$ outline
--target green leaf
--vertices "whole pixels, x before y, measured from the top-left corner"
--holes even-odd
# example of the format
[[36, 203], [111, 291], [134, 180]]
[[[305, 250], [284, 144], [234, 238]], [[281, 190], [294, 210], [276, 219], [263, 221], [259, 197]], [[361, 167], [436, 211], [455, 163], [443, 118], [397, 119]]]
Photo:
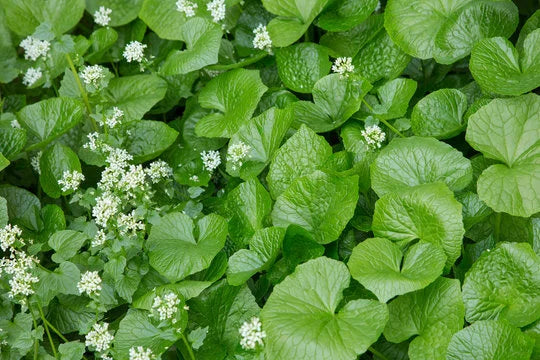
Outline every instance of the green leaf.
[[227, 162], [227, 171], [233, 175], [238, 175], [244, 179], [258, 175], [268, 164], [281, 144], [293, 120], [293, 113], [292, 109], [280, 109], [272, 107], [249, 122], [241, 127], [236, 134], [231, 137], [230, 144], [234, 144], [242, 142], [251, 148], [248, 158], [244, 161], [240, 169], [232, 170], [232, 167]]
[[85, 351], [85, 344], [78, 341], [73, 341], [61, 344], [60, 344], [58, 348], [60, 355], [60, 360], [78, 360], [82, 359]]
[[460, 254], [464, 231], [462, 219], [462, 205], [454, 199], [453, 194], [446, 185], [439, 183], [432, 183], [415, 186], [397, 193], [389, 193], [380, 198], [375, 204], [372, 229], [376, 237], [384, 237], [393, 241], [402, 247], [417, 239], [432, 243], [442, 247], [447, 257], [446, 264], [447, 268], [453, 264]]
[[83, 14], [85, 6], [84, 0], [0, 0], [0, 5], [4, 8], [6, 21], [9, 28], [18, 35], [23, 36], [32, 34], [39, 25], [43, 23], [48, 23], [55, 34], [59, 35], [66, 32], [77, 25]]
[[162, 66], [160, 73], [164, 75], [186, 74], [192, 71], [198, 70], [208, 65], [217, 63], [222, 35], [222, 30], [220, 26], [203, 18], [196, 17], [187, 21], [181, 29], [182, 40], [186, 42], [186, 49], [181, 51], [175, 50], [171, 52]]
[[284, 85], [294, 91], [302, 93], [310, 93], [318, 80], [329, 73], [331, 67], [331, 63], [328, 59], [328, 53], [327, 49], [317, 44], [304, 42], [276, 50], [276, 60], [279, 76]]
[[243, 323], [258, 315], [260, 310], [252, 294], [247, 286], [233, 286], [227, 285], [226, 280], [221, 280], [206, 290], [198, 297], [189, 302], [190, 308], [189, 312], [190, 326], [194, 328], [203, 328], [208, 327], [208, 332], [203, 344], [195, 353], [195, 358], [201, 360], [209, 360], [235, 358], [234, 354], [240, 352], [240, 335], [238, 330]]
[[124, 141], [123, 146], [133, 157], [135, 163], [141, 163], [156, 158], [174, 143], [179, 133], [162, 121], [141, 120], [129, 122], [122, 126], [124, 133], [128, 134]]
[[83, 333], [88, 332], [95, 322], [95, 312], [88, 305], [91, 301], [90, 299], [78, 296], [70, 295], [58, 295], [58, 299], [53, 299], [49, 305], [49, 310], [46, 318], [61, 332], [65, 334], [73, 332], [79, 332]]
[[132, 76], [118, 77], [111, 80], [106, 90], [108, 99], [107, 106], [111, 107], [116, 106], [123, 111], [126, 120], [139, 120], [157, 103], [164, 98], [167, 89], [167, 85], [166, 81], [155, 75], [134, 75]]
[[446, 359], [451, 360], [526, 360], [530, 359], [534, 343], [534, 340], [523, 334], [519, 329], [515, 328], [504, 322], [487, 320], [477, 322], [455, 334], [450, 342]]
[[39, 212], [41, 208], [40, 200], [32, 193], [24, 189], [9, 185], [0, 185], [0, 196], [4, 198], [7, 202], [7, 206], [9, 218], [9, 222], [13, 224], [20, 224], [32, 230], [37, 231], [39, 230]]
[[[4, 340], [9, 344], [8, 346], [14, 349], [20, 350], [22, 354], [13, 358], [22, 358], [25, 353], [32, 347], [34, 340], [32, 330], [32, 318], [30, 314], [20, 312], [15, 315], [13, 322], [4, 319], [0, 320], [0, 326], [8, 337]], [[3, 351], [1, 355], [5, 355]]]
[[261, 81], [258, 70], [235, 69], [224, 73], [211, 80], [206, 85], [199, 94], [199, 102], [202, 107], [219, 111], [203, 117], [196, 125], [196, 132], [198, 136], [213, 137], [230, 137], [236, 133], [242, 125], [246, 124], [251, 117], [262, 95], [266, 92], [267, 88]]
[[266, 217], [269, 215], [272, 208], [272, 199], [262, 184], [255, 177], [241, 184], [229, 193], [227, 197], [227, 207], [231, 217], [228, 223], [229, 234], [232, 240], [242, 247], [253, 235], [258, 230], [264, 227]]
[[215, 214], [208, 215], [199, 220], [197, 224], [196, 235], [194, 234], [195, 226], [192, 219], [187, 215], [180, 213], [171, 213], [161, 218], [160, 222], [152, 227], [146, 244], [148, 251], [150, 265], [156, 269], [160, 274], [166, 277], [172, 282], [176, 282], [192, 274], [205, 269], [209, 266], [212, 260], [223, 247], [227, 233], [227, 225], [225, 219]]
[[465, 94], [455, 89], [442, 89], [431, 93], [419, 101], [414, 108], [411, 117], [411, 126], [414, 133], [420, 136], [432, 136], [438, 139], [446, 139], [454, 137], [463, 131], [466, 126], [464, 115], [467, 109], [467, 98]]
[[529, 94], [518, 97], [507, 99], [496, 99], [480, 109], [470, 117], [466, 135], [466, 139], [469, 144], [489, 158], [503, 162], [507, 165], [495, 164], [484, 171], [478, 180], [478, 192], [480, 199], [497, 212], [506, 212], [515, 216], [529, 217], [540, 210], [540, 199], [537, 195], [537, 190], [540, 186], [540, 179], [535, 175], [540, 168], [540, 147], [538, 140], [540, 133], [540, 96], [533, 94]]
[[26, 130], [10, 127], [6, 128], [0, 128], [0, 152], [7, 160], [11, 159], [13, 160], [23, 149], [27, 141]]
[[296, 121], [307, 125], [316, 132], [326, 132], [334, 129], [340, 126], [356, 112], [359, 110], [363, 98], [372, 87], [370, 83], [361, 77], [353, 75], [346, 77], [336, 74], [331, 74], [317, 81], [313, 89], [313, 103], [309, 101], [299, 101], [293, 104], [295, 112]]
[[239, 250], [230, 257], [228, 262], [227, 277], [229, 284], [234, 286], [238, 286], [246, 282], [252, 276], [257, 273], [268, 269], [274, 262], [280, 250], [285, 233], [285, 229], [276, 227], [271, 227], [256, 231], [253, 236], [249, 241], [249, 250], [245, 249]]
[[156, 295], [164, 295], [170, 292], [173, 292], [181, 296], [182, 299], [187, 300], [199, 296], [202, 291], [212, 285], [212, 282], [208, 281], [199, 281], [185, 280], [178, 283], [161, 285], [156, 287], [150, 291], [134, 300], [132, 306], [141, 309], [152, 310], [153, 301]]
[[53, 297], [59, 294], [74, 295], [78, 295], [77, 283], [80, 281], [80, 272], [76, 265], [70, 262], [63, 262], [53, 271], [46, 271], [39, 268], [39, 280], [40, 280], [36, 286], [36, 294], [40, 299], [43, 306], [47, 305]]
[[279, 16], [270, 21], [267, 28], [274, 46], [279, 47], [284, 47], [290, 45], [300, 38], [308, 28], [311, 23], [326, 6], [330, 0], [321, 0], [303, 1], [299, 2], [294, 0], [263, 0], [262, 2], [267, 11]]
[[326, 244], [337, 239], [353, 215], [358, 199], [358, 176], [344, 176], [327, 174], [321, 171], [316, 171], [308, 175], [298, 178], [277, 198], [272, 214], [273, 225], [285, 227], [291, 224], [297, 225], [312, 233], [317, 243]]
[[387, 119], [394, 119], [403, 117], [406, 113], [409, 105], [409, 102], [416, 91], [417, 87], [416, 81], [409, 79], [399, 78], [387, 82], [381, 86], [377, 88], [377, 98], [370, 96], [365, 99], [370, 104], [371, 109], [367, 108], [364, 104], [363, 111], [376, 115], [380, 118]]
[[129, 309], [126, 316], [120, 322], [118, 330], [115, 335], [114, 340], [114, 358], [120, 360], [125, 360], [129, 359], [129, 348], [141, 346], [145, 348], [151, 349], [154, 355], [158, 356], [163, 353], [177, 340], [181, 337], [181, 334], [171, 327], [158, 328], [151, 323], [148, 312], [144, 310], [134, 309]]
[[361, 1], [355, 0], [344, 0], [340, 2], [335, 2], [324, 11], [318, 18], [316, 22], [317, 26], [329, 31], [344, 31], [349, 29], [362, 22], [377, 8], [378, 0], [365, 0]]
[[144, 0], [142, 7], [139, 13], [139, 17], [162, 39], [175, 40], [182, 40], [183, 36], [181, 30], [188, 19], [183, 12], [177, 11], [176, 4], [177, 0]]
[[438, 182], [443, 182], [453, 191], [459, 191], [465, 188], [472, 180], [472, 169], [470, 161], [462, 155], [459, 151], [447, 144], [432, 138], [416, 137], [403, 138], [394, 138], [391, 143], [382, 150], [371, 166], [371, 179], [373, 190], [380, 196], [422, 184]]
[[2, 228], [6, 226], [9, 222], [8, 212], [7, 201], [5, 198], [1, 197], [0, 198], [0, 227]]
[[524, 42], [527, 36], [533, 31], [540, 28], [540, 10], [536, 10], [523, 25], [520, 31], [518, 39], [516, 43], [516, 48], [522, 51], [523, 49]]
[[484, 91], [492, 92], [498, 94], [516, 96], [530, 91], [540, 86], [540, 58], [538, 54], [540, 50], [540, 28], [529, 34], [524, 41], [523, 48], [519, 51], [507, 40], [501, 37], [497, 37], [483, 40], [476, 44], [471, 53], [470, 66], [470, 70], [474, 78]]
[[390, 316], [389, 321], [384, 331], [384, 335], [387, 340], [397, 343], [408, 339], [412, 336], [419, 335], [410, 342], [408, 354], [411, 360], [430, 359], [444, 360], [447, 346], [453, 334], [460, 330], [463, 326], [464, 306], [462, 301], [459, 281], [455, 279], [440, 278], [424, 289], [398, 297], [388, 305]]
[[267, 180], [270, 192], [273, 198], [275, 198], [286, 190], [293, 181], [299, 177], [310, 174], [318, 168], [320, 168], [332, 154], [332, 150], [330, 146], [323, 137], [319, 136], [312, 130], [303, 124], [296, 133], [288, 139], [284, 145], [276, 151], [274, 158], [270, 165]]
[[511, 325], [522, 327], [536, 321], [540, 316], [540, 260], [536, 255], [529, 244], [523, 243], [502, 243], [495, 249], [486, 253], [476, 261], [466, 275], [463, 287], [463, 297], [466, 308], [466, 320], [471, 323], [480, 320], [494, 320], [498, 319], [507, 320]]
[[86, 0], [86, 8], [89, 13], [92, 14], [98, 10], [101, 5], [112, 10], [110, 18], [109, 26], [120, 26], [128, 23], [137, 18], [137, 16], [142, 6], [143, 0]]
[[62, 263], [63, 261], [68, 260], [75, 256], [80, 249], [88, 239], [87, 235], [83, 233], [71, 230], [63, 230], [55, 233], [49, 238], [48, 243], [55, 252], [52, 256], [52, 260], [58, 263]]
[[77, 100], [69, 98], [63, 98], [59, 97], [40, 101], [22, 108], [17, 115], [18, 120], [35, 138], [32, 145], [28, 149], [34, 149], [42, 147], [54, 139], [67, 132], [81, 121], [83, 117], [83, 106], [81, 102]]
[[377, 296], [380, 301], [385, 303], [396, 295], [400, 295], [426, 287], [441, 275], [447, 258], [441, 248], [430, 243], [422, 242], [413, 245], [403, 253], [398, 246], [385, 238], [372, 238], [363, 241], [354, 248], [349, 260], [348, 264], [352, 277]]
[[9, 166], [10, 162], [10, 161], [5, 158], [0, 151], [0, 171], [1, 171], [8, 166]]
[[44, 192], [53, 198], [58, 198], [62, 195], [71, 194], [73, 190], [62, 191], [62, 187], [57, 181], [62, 180], [64, 172], [68, 171], [69, 172], [76, 171], [81, 172], [81, 165], [77, 154], [70, 148], [59, 143], [57, 143], [53, 146], [48, 148], [43, 154], [40, 159], [40, 165], [41, 173], [39, 179]]
[[[115, 44], [118, 39], [118, 34], [113, 28], [109, 27], [105, 27], [95, 30], [90, 36], [90, 40], [92, 43], [89, 53], [91, 54], [85, 55], [85, 60], [91, 63], [97, 63], [102, 61], [105, 53], [109, 49]], [[111, 17], [115, 13], [111, 13]]]
[[345, 265], [338, 261], [322, 257], [298, 266], [295, 272], [275, 287], [261, 313], [262, 322], [267, 335], [265, 350], [266, 357], [270, 359], [311, 359], [315, 360], [338, 359], [353, 359], [367, 350], [369, 346], [378, 339], [388, 319], [388, 311], [386, 305], [373, 300], [360, 299], [348, 302], [337, 313], [336, 311], [342, 299], [342, 291], [349, 286], [350, 277]]

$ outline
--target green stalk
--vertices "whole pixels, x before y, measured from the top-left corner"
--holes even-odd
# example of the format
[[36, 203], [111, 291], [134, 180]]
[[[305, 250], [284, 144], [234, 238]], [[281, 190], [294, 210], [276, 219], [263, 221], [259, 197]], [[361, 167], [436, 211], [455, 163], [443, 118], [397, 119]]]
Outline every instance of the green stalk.
[[[66, 58], [68, 62], [70, 68], [74, 76], [80, 92], [86, 107], [89, 116], [92, 112], [87, 93], [86, 92], [84, 88], [78, 75], [77, 71], [71, 58], [69, 54], [66, 54]], [[95, 121], [91, 116], [90, 119], [94, 128], [94, 130], [98, 131], [98, 127]]]
[[211, 65], [206, 67], [206, 69], [211, 70], [218, 70], [218, 71], [234, 69], [243, 67], [257, 62], [269, 55], [269, 54], [265, 52], [261, 52], [261, 53], [251, 57], [239, 62], [232, 64], [225, 64], [227, 65], [219, 64]]
[[[34, 350], [33, 359], [36, 360], [37, 360], [38, 356], [39, 343], [37, 339], [35, 339], [34, 342]], [[37, 323], [36, 318], [35, 318], [33, 310], [29, 303], [28, 307], [29, 306], [30, 313], [32, 317], [34, 326], [34, 328], [36, 331], [38, 326]]]
[[392, 131], [399, 136], [403, 138], [405, 138], [405, 136], [398, 130], [394, 127], [387, 121], [378, 115], [376, 114], [374, 114], [374, 111], [370, 104], [365, 101], [365, 99], [362, 99], [363, 102], [366, 106], [373, 114], [372, 115], [380, 121]]
[[190, 344], [186, 338], [183, 332], [182, 331], [181, 336], [183, 341], [187, 349], [190, 356], [191, 360], [195, 360], [195, 357], [192, 348]]
[[58, 358], [57, 352], [52, 337], [50, 333], [49, 328], [47, 324], [47, 320], [46, 320], [42, 309], [38, 301], [38, 309], [40, 313], [41, 318], [43, 322], [45, 330], [47, 334], [51, 347], [53, 354], [55, 358]]
[[374, 347], [369, 347], [368, 350], [369, 351], [376, 356], [383, 360], [389, 360], [386, 356], [381, 353], [373, 348]]

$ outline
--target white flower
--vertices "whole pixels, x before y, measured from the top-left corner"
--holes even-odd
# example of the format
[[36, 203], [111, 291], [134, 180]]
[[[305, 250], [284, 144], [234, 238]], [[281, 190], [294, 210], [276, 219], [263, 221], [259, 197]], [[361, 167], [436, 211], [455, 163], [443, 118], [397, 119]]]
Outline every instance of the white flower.
[[124, 116], [124, 112], [120, 109], [117, 107], [113, 107], [111, 116], [106, 118], [105, 123], [109, 128], [113, 128], [118, 124], [121, 122], [121, 118]]
[[43, 153], [41, 152], [43, 151], [39, 151], [33, 158], [32, 156], [30, 163], [33, 169], [40, 175], [41, 175], [40, 162], [41, 157]]
[[10, 122], [11, 127], [20, 129], [21, 127], [20, 123], [15, 119]]
[[142, 190], [145, 188], [146, 182], [146, 173], [141, 165], [130, 165], [128, 169], [120, 180], [118, 184], [118, 188], [123, 191], [129, 196], [134, 196], [133, 191]]
[[104, 245], [107, 239], [107, 236], [104, 230], [100, 229], [101, 230], [98, 230], [94, 238], [91, 243], [91, 246], [94, 247], [98, 247]]
[[81, 182], [84, 181], [85, 177], [84, 176], [81, 172], [75, 170], [71, 172], [69, 171], [64, 171], [62, 179], [58, 181], [58, 185], [62, 186], [62, 192], [67, 192], [65, 191], [73, 190], [73, 191], [77, 190]]
[[23, 85], [27, 86], [28, 87], [34, 85], [42, 76], [42, 72], [40, 68], [39, 67], [35, 68], [30, 67], [32, 68], [28, 68], [24, 76], [22, 81]]
[[164, 320], [171, 319], [176, 315], [180, 301], [175, 293], [170, 292], [162, 297], [158, 296], [155, 297], [152, 307], [154, 309], [159, 313], [160, 320]]
[[203, 162], [204, 167], [207, 171], [212, 172], [221, 164], [221, 160], [220, 155], [218, 151], [212, 150], [214, 151], [205, 151], [201, 152], [201, 158]]
[[225, 17], [226, 11], [225, 0], [213, 0], [207, 3], [207, 10], [210, 12], [214, 22], [218, 22], [224, 19]]
[[141, 63], [144, 59], [144, 49], [148, 46], [145, 44], [143, 44], [137, 41], [132, 41], [128, 44], [127, 44], [125, 48], [123, 53], [123, 57], [129, 62], [135, 61]]
[[251, 150], [251, 147], [242, 142], [238, 142], [229, 146], [227, 154], [227, 161], [231, 163], [233, 171], [242, 166], [244, 160], [249, 154]]
[[252, 31], [255, 35], [255, 36], [253, 40], [253, 44], [254, 48], [262, 50], [265, 50], [270, 53], [271, 51], [272, 46], [272, 42], [269, 34], [265, 25], [259, 24], [257, 28]]
[[12, 226], [11, 224], [7, 224], [4, 228], [0, 229], [0, 246], [3, 251], [5, 251], [9, 248], [11, 248], [14, 243], [18, 240], [23, 240], [19, 239], [23, 231], [16, 225]]
[[121, 235], [126, 235], [129, 231], [132, 235], [136, 235], [136, 231], [145, 231], [145, 224], [137, 220], [134, 210], [129, 214], [120, 214], [120, 215], [117, 221], [119, 231]]
[[98, 10], [94, 12], [94, 21], [99, 25], [103, 26], [107, 26], [111, 20], [110, 15], [112, 12], [112, 10], [103, 6], [100, 6]]
[[192, 17], [195, 15], [195, 11], [198, 7], [199, 6], [195, 3], [187, 0], [177, 0], [176, 5], [177, 11], [182, 12], [184, 13], [186, 17]]
[[361, 131], [361, 135], [363, 136], [365, 141], [367, 145], [370, 149], [380, 148], [383, 141], [385, 140], [386, 136], [379, 126], [375, 125], [367, 127]]
[[199, 181], [199, 177], [196, 175], [192, 175], [189, 179], [190, 181], [197, 182]]
[[120, 199], [114, 195], [109, 193], [105, 193], [96, 199], [96, 204], [92, 210], [92, 214], [97, 224], [103, 227], [106, 227], [109, 220], [118, 213], [121, 203]]
[[100, 83], [106, 76], [106, 70], [103, 66], [97, 65], [91, 66], [85, 66], [80, 74], [85, 84], [95, 87], [96, 89], [100, 87], [101, 83]]
[[123, 168], [127, 166], [129, 161], [133, 160], [133, 158], [126, 150], [118, 148], [109, 148], [108, 151], [109, 151], [109, 155], [107, 156], [106, 161], [109, 165], [110, 167], [117, 168]]
[[97, 271], [87, 271], [81, 275], [81, 279], [78, 283], [77, 286], [79, 293], [86, 293], [89, 295], [93, 294], [98, 295], [101, 290], [101, 283], [102, 281]]
[[172, 176], [172, 169], [165, 161], [159, 160], [151, 163], [149, 167], [145, 170], [147, 175], [148, 175], [153, 183], [158, 183], [162, 179]]
[[130, 348], [129, 353], [129, 360], [151, 360], [155, 358], [155, 357], [151, 349], [146, 349], [141, 346], [137, 346], [139, 347], [134, 347]]
[[94, 324], [92, 329], [86, 336], [85, 341], [85, 345], [90, 347], [94, 347], [96, 351], [101, 352], [108, 350], [114, 338], [108, 331], [108, 323], [104, 322], [101, 326], [99, 323]]
[[32, 285], [39, 282], [39, 278], [33, 275], [31, 271], [35, 268], [34, 264], [40, 261], [34, 257], [29, 256], [24, 252], [10, 248], [11, 253], [9, 258], [4, 258], [0, 260], [0, 273], [2, 271], [12, 276], [9, 282], [10, 290], [7, 295], [11, 298], [19, 296], [28, 296], [34, 294], [34, 290], [32, 289]]
[[266, 336], [265, 331], [262, 331], [262, 325], [258, 317], [253, 317], [250, 322], [245, 321], [241, 327], [240, 326], [239, 332], [242, 338], [240, 344], [243, 348], [247, 350], [256, 348], [257, 344], [262, 346], [264, 345], [263, 340]]
[[20, 46], [24, 49], [25, 53], [25, 59], [35, 61], [41, 57], [46, 57], [50, 49], [50, 44], [48, 41], [42, 40], [37, 39], [31, 36], [27, 36], [22, 42], [21, 40]]
[[341, 75], [342, 76], [346, 77], [351, 73], [353, 73], [355, 68], [353, 64], [352, 63], [352, 58], [350, 57], [338, 57], [335, 61], [332, 67], [332, 71]]
[[99, 140], [99, 135], [101, 135], [97, 132], [92, 132], [87, 135], [88, 141], [88, 143], [83, 144], [83, 148], [89, 149], [93, 151], [97, 150], [102, 144]]

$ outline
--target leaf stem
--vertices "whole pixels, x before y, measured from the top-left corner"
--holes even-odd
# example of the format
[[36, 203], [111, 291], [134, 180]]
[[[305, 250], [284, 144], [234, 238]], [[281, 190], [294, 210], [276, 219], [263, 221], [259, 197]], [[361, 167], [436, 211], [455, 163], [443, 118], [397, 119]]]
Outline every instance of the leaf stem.
[[365, 99], [362, 99], [363, 102], [366, 106], [372, 113], [373, 116], [375, 117], [391, 130], [400, 137], [405, 138], [405, 136], [398, 130], [394, 127], [386, 120], [378, 115], [374, 113], [374, 110], [369, 103], [366, 102]]
[[[37, 360], [38, 356], [39, 343], [37, 338], [34, 341], [34, 350], [33, 359], [36, 360]], [[30, 313], [32, 317], [34, 326], [34, 328], [36, 331], [38, 327], [37, 323], [33, 310], [29, 303], [28, 307], [29, 306]]]
[[216, 64], [207, 66], [206, 69], [211, 70], [227, 70], [239, 68], [255, 63], [261, 60], [270, 54], [266, 53], [266, 52], [262, 52], [254, 56], [252, 56], [239, 62], [231, 64]]
[[37, 303], [39, 312], [44, 325], [45, 330], [47, 334], [51, 347], [52, 351], [55, 358], [58, 358], [55, 345], [49, 330], [49, 328], [47, 324], [47, 320], [46, 320], [42, 309], [39, 303], [39, 302]]
[[389, 360], [385, 355], [376, 350], [372, 347], [369, 347], [368, 350], [374, 355], [378, 357], [383, 360]]
[[181, 337], [187, 349], [190, 356], [191, 360], [195, 360], [195, 357], [191, 346], [184, 334], [184, 332], [182, 332], [181, 335]]
[[[66, 58], [67, 60], [71, 70], [74, 76], [80, 92], [86, 107], [89, 116], [92, 112], [91, 107], [88, 98], [88, 96], [84, 88], [78, 75], [77, 71], [71, 58], [69, 54], [70, 53], [66, 53]], [[98, 131], [98, 127], [95, 121], [91, 116], [90, 119], [94, 128], [94, 130]]]

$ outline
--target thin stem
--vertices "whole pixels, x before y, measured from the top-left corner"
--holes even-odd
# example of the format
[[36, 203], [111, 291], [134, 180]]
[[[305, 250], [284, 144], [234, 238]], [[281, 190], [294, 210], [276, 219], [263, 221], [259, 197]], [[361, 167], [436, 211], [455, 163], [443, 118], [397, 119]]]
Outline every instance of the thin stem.
[[368, 350], [373, 354], [383, 360], [389, 360], [385, 355], [376, 350], [372, 347], [369, 347]]
[[[37, 338], [36, 340], [35, 338], [34, 345], [34, 350], [33, 359], [36, 360], [37, 360], [38, 356], [39, 343]], [[36, 330], [37, 330], [38, 325], [37, 324], [36, 318], [35, 318], [33, 310], [29, 303], [29, 308], [33, 321], [35, 331]]]
[[405, 137], [402, 133], [393, 126], [387, 121], [378, 115], [374, 113], [374, 110], [369, 103], [366, 102], [365, 99], [362, 99], [363, 102], [369, 110], [373, 113], [372, 115], [374, 116], [392, 131], [399, 136], [403, 138]]
[[190, 344], [186, 338], [183, 332], [182, 331], [181, 336], [183, 341], [188, 351], [189, 355], [191, 359], [191, 360], [195, 360], [195, 357], [192, 348]]
[[[69, 54], [66, 54], [66, 58], [70, 67], [71, 70], [74, 76], [80, 92], [86, 107], [89, 116], [92, 112], [91, 107], [88, 98], [88, 96], [84, 88], [78, 75], [77, 71], [71, 58]], [[98, 127], [95, 121], [91, 116], [90, 118], [95, 131], [99, 130], [98, 129]]]
[[47, 334], [51, 347], [53, 354], [55, 358], [58, 358], [55, 346], [47, 324], [47, 320], [46, 320], [42, 309], [38, 301], [38, 309], [40, 313], [41, 318], [43, 322], [45, 330]]
[[44, 323], [46, 323], [49, 328], [62, 340], [65, 342], [69, 342], [69, 340], [59, 332], [59, 330], [54, 327], [46, 318], [43, 318]]
[[209, 70], [227, 70], [239, 68], [255, 63], [261, 60], [267, 56], [269, 55], [269, 54], [265, 52], [261, 52], [261, 53], [243, 60], [239, 62], [232, 64], [225, 64], [227, 65], [219, 64], [212, 65], [205, 67]]

